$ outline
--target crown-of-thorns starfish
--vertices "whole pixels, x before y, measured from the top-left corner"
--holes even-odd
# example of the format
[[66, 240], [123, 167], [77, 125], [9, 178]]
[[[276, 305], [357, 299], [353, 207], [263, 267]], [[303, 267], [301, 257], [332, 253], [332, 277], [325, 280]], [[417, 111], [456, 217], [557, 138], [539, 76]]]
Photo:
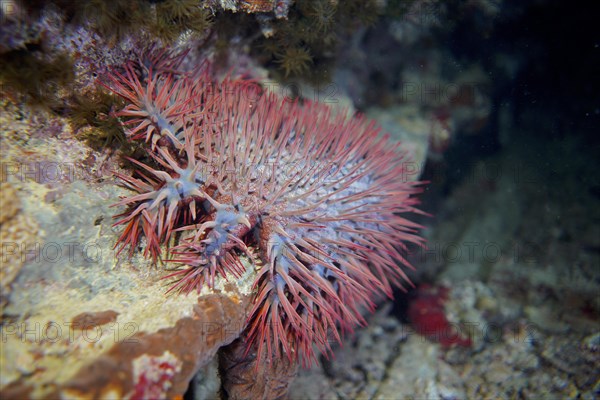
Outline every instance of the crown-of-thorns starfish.
[[[410, 283], [404, 269], [412, 267], [405, 258], [408, 243], [423, 245], [418, 233], [420, 226], [406, 219], [407, 214], [418, 213], [416, 196], [422, 183], [406, 180], [409, 157], [400, 145], [381, 135], [377, 126], [359, 115], [349, 119], [344, 112], [335, 113], [322, 104], [290, 102], [264, 91], [255, 82], [235, 79], [213, 80], [206, 71], [195, 77], [175, 71], [179, 62], [161, 60], [170, 69], [156, 74], [152, 67], [128, 64], [122, 73], [115, 71], [102, 84], [130, 103], [119, 113], [131, 139], [147, 142], [148, 163], [131, 160], [138, 168], [132, 176], [117, 174], [118, 179], [138, 193], [115, 204], [126, 208], [116, 225], [125, 225], [117, 244], [121, 250], [128, 245], [132, 251], [145, 243], [144, 254], [156, 260], [161, 257], [163, 245], [176, 241], [169, 251], [170, 261], [182, 264], [166, 277], [175, 280], [169, 291], [188, 293], [214, 284], [216, 276], [240, 278], [245, 269], [239, 257], [246, 257], [260, 267], [253, 285], [255, 293], [247, 330], [249, 342], [257, 345], [259, 361], [264, 350], [269, 357], [286, 355], [291, 361], [301, 358], [305, 365], [317, 359], [315, 349], [327, 356], [331, 352], [329, 336], [340, 341], [343, 334], [364, 323], [360, 309], [374, 309], [373, 300], [379, 292], [392, 296], [392, 287]], [[161, 58], [182, 59], [161, 52]]]

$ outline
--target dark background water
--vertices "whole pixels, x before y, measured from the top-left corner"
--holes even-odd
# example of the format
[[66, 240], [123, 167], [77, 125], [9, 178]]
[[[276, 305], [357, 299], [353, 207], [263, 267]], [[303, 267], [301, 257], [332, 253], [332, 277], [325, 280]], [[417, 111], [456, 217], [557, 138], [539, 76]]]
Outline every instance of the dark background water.
[[[586, 149], [599, 157], [600, 133], [600, 33], [597, 27], [598, 7], [590, 4], [566, 2], [558, 0], [540, 1], [510, 1], [504, 1], [496, 21], [491, 25], [492, 29], [481, 30], [485, 19], [477, 14], [460, 22], [450, 34], [441, 40], [459, 59], [482, 62], [489, 75], [493, 86], [492, 96], [493, 104], [491, 119], [483, 135], [461, 136], [448, 153], [449, 163], [453, 164], [476, 157], [490, 155], [500, 150], [498, 139], [498, 112], [502, 103], [509, 103], [512, 111], [513, 129], [525, 132], [534, 140], [542, 143], [552, 140], [575, 136], [586, 144]], [[499, 70], [495, 61], [498, 55], [517, 60], [519, 65], [514, 76], [508, 76], [503, 70]]]

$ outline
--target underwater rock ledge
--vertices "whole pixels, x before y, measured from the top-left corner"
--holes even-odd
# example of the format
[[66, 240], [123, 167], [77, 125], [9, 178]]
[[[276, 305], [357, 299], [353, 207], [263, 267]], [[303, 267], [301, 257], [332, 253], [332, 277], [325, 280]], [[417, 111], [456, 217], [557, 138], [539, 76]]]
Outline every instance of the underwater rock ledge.
[[[11, 190], [3, 190], [3, 194], [16, 194], [20, 200], [20, 211], [7, 222], [22, 215], [32, 222], [26, 234], [3, 240], [2, 271], [8, 265], [19, 264], [18, 276], [12, 282], [3, 280], [2, 296], [8, 301], [2, 307], [2, 339], [0, 391], [1, 398], [114, 397], [127, 398], [172, 397], [183, 394], [196, 371], [213, 359], [218, 349], [236, 339], [244, 327], [250, 288], [245, 282], [251, 280], [254, 273], [252, 267], [238, 282], [219, 280], [212, 291], [207, 288], [198, 296], [166, 296], [162, 272], [141, 257], [116, 257], [113, 247], [119, 231], [112, 226], [111, 200], [127, 192], [114, 184], [102, 166], [108, 156], [95, 151], [73, 138], [69, 128], [61, 119], [50, 117], [17, 118], [18, 112], [11, 104], [3, 104], [1, 119], [6, 128], [2, 144], [2, 182], [10, 182]], [[55, 127], [55, 135], [50, 134], [50, 127]]]

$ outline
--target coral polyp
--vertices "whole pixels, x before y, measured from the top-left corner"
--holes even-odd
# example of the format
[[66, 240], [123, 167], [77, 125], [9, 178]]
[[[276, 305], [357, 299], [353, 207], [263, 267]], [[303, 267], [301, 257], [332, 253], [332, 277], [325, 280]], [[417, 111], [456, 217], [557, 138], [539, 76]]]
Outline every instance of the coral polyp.
[[392, 296], [392, 286], [412, 285], [404, 270], [412, 268], [404, 256], [408, 243], [422, 245], [418, 225], [408, 220], [405, 215], [418, 213], [416, 196], [422, 183], [405, 180], [408, 154], [364, 118], [333, 111], [320, 103], [294, 103], [262, 90], [255, 82], [238, 79], [213, 80], [207, 71], [193, 78], [180, 72], [148, 70], [130, 63], [124, 73], [114, 72], [103, 84], [130, 103], [118, 114], [129, 129], [128, 139], [145, 142], [153, 166], [131, 159], [137, 169], [133, 176], [117, 174], [118, 179], [137, 193], [115, 204], [126, 208], [116, 225], [126, 225], [116, 246], [133, 250], [145, 244], [144, 255], [158, 259], [167, 246], [168, 261], [179, 264], [166, 278], [174, 280], [169, 291], [187, 293], [215, 285], [216, 276], [239, 278], [246, 271], [240, 257], [246, 257], [258, 270], [253, 285], [255, 295], [246, 333], [251, 345], [268, 358], [283, 356], [308, 364], [316, 360], [316, 353], [331, 354], [330, 337], [340, 342], [343, 335], [364, 322], [360, 310], [374, 308], [374, 299], [381, 293]]

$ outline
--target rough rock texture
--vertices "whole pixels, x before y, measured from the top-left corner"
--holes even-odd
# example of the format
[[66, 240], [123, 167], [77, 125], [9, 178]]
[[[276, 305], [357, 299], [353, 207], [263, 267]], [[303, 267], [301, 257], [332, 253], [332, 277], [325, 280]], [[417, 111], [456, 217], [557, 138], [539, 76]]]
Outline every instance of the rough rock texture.
[[322, 360], [322, 365], [300, 371], [290, 390], [290, 399], [320, 398], [325, 399], [378, 399], [405, 398], [448, 399], [477, 398], [497, 398], [506, 399], [518, 397], [526, 399], [551, 398], [575, 398], [594, 399], [600, 392], [600, 382], [597, 375], [600, 365], [598, 335], [546, 335], [525, 321], [517, 322], [513, 326], [477, 327], [479, 331], [487, 330], [487, 339], [480, 349], [458, 347], [445, 348], [417, 334], [411, 326], [399, 323], [396, 318], [388, 315], [389, 308], [384, 308], [369, 320], [369, 327], [359, 331], [346, 341], [347, 345], [335, 351], [335, 360]]
[[[92, 394], [98, 398], [110, 393], [115, 397], [122, 397], [134, 390], [141, 393], [146, 393], [143, 398], [147, 397], [151, 393], [146, 387], [138, 370], [147, 368], [176, 369], [165, 391], [157, 397], [171, 397], [177, 394], [181, 395], [186, 391], [190, 381], [197, 368], [211, 360], [220, 346], [229, 342], [239, 334], [243, 316], [238, 303], [228, 297], [221, 295], [208, 295], [200, 297], [190, 316], [181, 318], [172, 327], [160, 329], [153, 333], [136, 333], [112, 346], [108, 352], [100, 356], [90, 364], [81, 369], [62, 386], [62, 393], [72, 396], [84, 396]], [[140, 366], [135, 363], [148, 357], [159, 357], [167, 352], [170, 356], [166, 361], [161, 359], [158, 366]], [[167, 366], [159, 365], [164, 362]]]
[[29, 242], [34, 238], [37, 227], [34, 220], [26, 215], [20, 212], [21, 204], [19, 196], [13, 186], [7, 182], [0, 182], [0, 259], [1, 263], [0, 272], [0, 304], [4, 307], [11, 290], [11, 284], [18, 274], [25, 261], [24, 245]]
[[0, 182], [0, 225], [1, 225], [10, 220], [19, 212], [20, 208], [20, 201], [16, 192], [12, 186], [7, 182]]
[[[244, 326], [252, 269], [237, 283], [220, 281], [214, 291], [205, 290], [201, 295], [165, 295], [164, 265], [153, 266], [139, 255], [118, 257], [112, 249], [119, 230], [111, 227], [114, 210], [109, 206], [128, 192], [115, 184], [108, 165], [119, 166], [116, 157], [108, 151], [98, 154], [73, 138], [70, 129], [61, 120], [17, 109], [5, 102], [2, 113], [2, 198], [18, 204], [8, 208], [1, 227], [3, 244], [18, 242], [19, 246], [3, 252], [2, 273], [3, 294], [9, 302], [2, 306], [2, 340], [0, 388], [2, 398], [45, 397], [96, 397], [105, 396], [131, 398], [170, 397], [184, 394], [195, 371], [213, 359], [218, 349], [238, 337]], [[7, 226], [28, 233], [23, 239], [18, 240], [4, 233]], [[32, 220], [33, 229], [18, 219], [21, 214]], [[10, 217], [19, 206], [14, 192], [19, 194], [21, 212]]]
[[221, 385], [220, 378], [218, 372], [218, 358], [215, 357], [212, 362], [201, 368], [196, 374], [192, 380], [189, 387], [188, 392], [186, 392], [190, 399], [200, 400], [205, 399], [218, 399]]
[[[257, 366], [257, 353], [256, 345], [246, 356], [247, 343], [244, 336], [228, 346], [220, 353], [219, 360], [221, 376], [223, 377], [222, 388], [226, 398], [231, 400], [258, 399], [270, 400], [287, 398], [289, 386], [296, 375], [298, 365], [286, 357], [274, 359], [270, 362], [264, 362]], [[267, 352], [263, 351], [262, 359], [266, 358]]]
[[346, 339], [342, 348], [338, 348], [335, 354], [335, 359], [328, 360], [321, 358], [322, 365], [314, 367], [308, 370], [301, 370], [298, 377], [291, 386], [290, 393], [290, 399], [319, 398], [372, 398], [378, 393], [382, 381], [385, 380], [391, 363], [398, 357], [403, 346], [411, 334], [411, 330], [401, 324], [394, 318], [387, 317], [391, 307], [388, 305], [368, 319], [369, 326], [358, 331]]

